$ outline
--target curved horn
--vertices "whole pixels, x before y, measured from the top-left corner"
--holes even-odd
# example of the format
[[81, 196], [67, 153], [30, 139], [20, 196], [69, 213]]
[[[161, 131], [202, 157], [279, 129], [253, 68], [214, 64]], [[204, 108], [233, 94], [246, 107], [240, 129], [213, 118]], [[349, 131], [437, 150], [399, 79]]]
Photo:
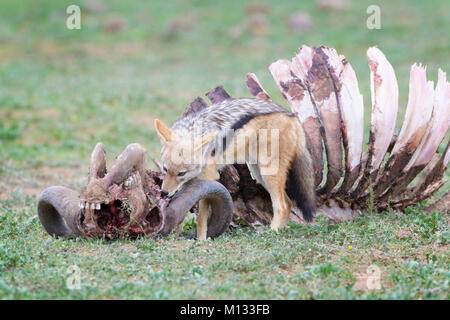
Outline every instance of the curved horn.
[[91, 160], [89, 169], [88, 182], [89, 182], [95, 179], [102, 178], [105, 176], [107, 170], [106, 167], [106, 154], [103, 143], [102, 142], [98, 142], [95, 147], [91, 154]]
[[110, 169], [107, 175], [105, 177], [107, 187], [108, 186], [114, 183], [118, 184], [124, 181], [134, 170], [138, 172], [142, 178], [145, 177], [146, 153], [146, 149], [137, 143], [133, 143], [128, 145], [125, 149], [117, 158], [114, 164]]
[[211, 206], [211, 217], [208, 221], [207, 233], [207, 237], [215, 238], [225, 232], [231, 221], [233, 214], [233, 204], [231, 196], [225, 187], [218, 182], [210, 180], [194, 180], [186, 185], [176, 193], [167, 207], [164, 211], [164, 223], [163, 228], [160, 233], [166, 236], [182, 222], [186, 214], [198, 201], [203, 199], [208, 201]]
[[78, 193], [71, 189], [60, 186], [53, 186], [44, 190], [39, 197], [37, 209], [39, 218], [46, 231], [51, 235], [56, 237], [83, 236], [82, 232], [78, 226], [81, 212], [79, 206], [79, 200]]

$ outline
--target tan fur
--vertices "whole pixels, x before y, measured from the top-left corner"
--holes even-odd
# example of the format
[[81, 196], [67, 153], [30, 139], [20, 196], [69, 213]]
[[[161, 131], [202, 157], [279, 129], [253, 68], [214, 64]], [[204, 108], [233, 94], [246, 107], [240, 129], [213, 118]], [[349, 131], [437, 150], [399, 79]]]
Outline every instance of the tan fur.
[[[263, 185], [267, 190], [271, 197], [274, 215], [271, 224], [273, 230], [277, 231], [288, 222], [290, 211], [292, 207], [292, 203], [285, 193], [286, 180], [292, 160], [298, 152], [302, 152], [306, 147], [304, 133], [298, 120], [283, 113], [276, 113], [257, 117], [248, 122], [236, 135], [233, 140], [233, 144], [234, 148], [228, 148], [224, 153], [233, 152], [235, 158], [244, 148], [246, 156], [251, 148], [247, 140], [245, 144], [238, 144], [240, 136], [249, 135], [253, 132], [258, 132], [259, 129], [274, 129], [279, 130], [279, 159], [279, 168], [277, 174], [269, 175], [262, 175]], [[267, 147], [270, 151], [272, 141], [269, 140]], [[260, 140], [258, 136], [255, 142]], [[265, 169], [262, 166], [260, 170]]]
[[[292, 202], [286, 194], [285, 188], [289, 170], [294, 158], [304, 153], [309, 157], [306, 147], [304, 132], [298, 119], [285, 113], [273, 113], [265, 115], [256, 116], [236, 132], [226, 149], [221, 155], [225, 159], [232, 159], [226, 164], [231, 164], [237, 161], [244, 161], [254, 154], [251, 152], [257, 150], [258, 164], [249, 165], [256, 176], [255, 178], [267, 189], [271, 197], [273, 208], [274, 216], [271, 222], [271, 229], [277, 231], [289, 221], [289, 216], [292, 206]], [[270, 155], [268, 159], [259, 159], [260, 152], [258, 143], [262, 138], [259, 133], [260, 129], [279, 130], [279, 141], [272, 141], [269, 133], [267, 143], [267, 149], [271, 150], [272, 143], [278, 143], [278, 155]], [[209, 205], [201, 200], [199, 207], [199, 213], [197, 227], [197, 233], [198, 239], [206, 239], [207, 230], [207, 221], [209, 217]], [[177, 177], [178, 172], [182, 169], [183, 165], [168, 164], [167, 172], [162, 187], [169, 192], [177, 189], [179, 184]], [[208, 156], [199, 176], [203, 179], [217, 179], [217, 169], [221, 169], [217, 162], [217, 156]], [[174, 135], [159, 124], [156, 127], [160, 135], [172, 139]], [[266, 170], [274, 160], [278, 161], [278, 171], [273, 174], [265, 174]], [[167, 140], [166, 145], [169, 154], [175, 143], [178, 147], [182, 140], [180, 141]], [[211, 135], [206, 135], [197, 141], [203, 145], [212, 139]], [[256, 135], [256, 139], [244, 139], [252, 135]], [[238, 159], [238, 155], [245, 155], [245, 159]], [[307, 173], [306, 178], [312, 175]], [[276, 159], [270, 158], [276, 156]], [[159, 132], [162, 128], [163, 132]]]
[[158, 134], [164, 143], [166, 144], [178, 138], [164, 123], [157, 119], [155, 119], [155, 127]]

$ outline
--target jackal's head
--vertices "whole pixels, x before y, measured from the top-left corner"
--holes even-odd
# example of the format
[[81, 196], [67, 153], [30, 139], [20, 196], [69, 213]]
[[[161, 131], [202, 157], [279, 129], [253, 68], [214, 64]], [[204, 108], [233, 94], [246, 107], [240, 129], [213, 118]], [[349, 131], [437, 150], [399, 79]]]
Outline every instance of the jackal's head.
[[162, 186], [163, 191], [171, 196], [185, 183], [199, 176], [205, 164], [204, 153], [204, 146], [208, 144], [217, 134], [217, 132], [207, 134], [202, 137], [195, 139], [188, 137], [179, 137], [158, 119], [155, 119], [155, 128], [162, 141], [163, 147], [161, 151], [161, 160], [165, 176]]

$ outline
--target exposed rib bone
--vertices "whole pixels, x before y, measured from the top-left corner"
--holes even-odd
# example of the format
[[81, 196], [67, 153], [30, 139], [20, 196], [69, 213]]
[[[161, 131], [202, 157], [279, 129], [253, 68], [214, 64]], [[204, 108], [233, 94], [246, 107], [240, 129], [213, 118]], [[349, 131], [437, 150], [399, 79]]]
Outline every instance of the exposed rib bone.
[[420, 143], [426, 131], [433, 108], [434, 90], [432, 81], [427, 81], [425, 68], [414, 64], [411, 68], [408, 104], [403, 125], [391, 154], [384, 168], [383, 173], [379, 178], [374, 187], [374, 197], [381, 196], [390, 185], [396, 182], [396, 178], [400, 176], [400, 179], [404, 178], [401, 174], [404, 168], [410, 160]]
[[[338, 55], [335, 49], [322, 47], [322, 51], [327, 55], [330, 66], [329, 69], [331, 77], [334, 83], [337, 105], [339, 110], [334, 110], [334, 113], [339, 115], [340, 119], [340, 125], [334, 123], [336, 128], [340, 127], [342, 135], [342, 141], [345, 153], [345, 170], [344, 179], [337, 193], [341, 196], [346, 195], [347, 191], [353, 184], [358, 176], [360, 165], [362, 150], [364, 122], [363, 115], [363, 98], [359, 90], [356, 76], [350, 64], [346, 61], [344, 56]], [[339, 144], [336, 140], [335, 145]]]
[[342, 60], [344, 67], [340, 76], [341, 88], [339, 92], [340, 110], [342, 129], [343, 142], [345, 153], [345, 173], [344, 180], [337, 194], [344, 195], [350, 189], [358, 176], [361, 161], [363, 141], [364, 121], [364, 112], [363, 97], [359, 90], [356, 74], [350, 64], [346, 60]]
[[288, 102], [293, 112], [295, 112], [300, 120], [304, 128], [307, 140], [307, 144], [313, 159], [316, 186], [321, 183], [323, 174], [322, 139], [319, 131], [320, 126], [318, 115], [310, 98], [309, 93], [304, 83], [304, 74], [299, 73], [292, 69], [291, 66], [300, 71], [302, 65], [312, 64], [312, 57], [309, 53], [310, 47], [302, 47], [299, 54], [294, 59], [295, 63], [291, 64], [290, 61], [280, 59], [270, 65], [269, 69], [282, 94]]
[[223, 86], [218, 86], [213, 89], [207, 92], [206, 95], [210, 100], [213, 104], [230, 98], [229, 94], [224, 90]]
[[442, 180], [442, 176], [446, 169], [450, 160], [450, 141], [448, 141], [445, 150], [442, 154], [436, 154], [438, 160], [433, 164], [432, 160], [425, 168], [420, 180], [413, 186], [411, 190], [414, 194], [419, 195], [425, 191], [429, 186], [437, 181]]
[[[446, 181], [441, 177], [447, 168], [450, 157], [450, 142], [448, 142], [445, 151], [441, 154], [435, 153], [428, 165], [423, 170], [419, 179], [415, 184], [404, 192], [397, 196], [391, 201], [390, 206], [395, 208], [402, 209], [410, 205], [413, 205], [426, 199], [433, 195]], [[380, 205], [380, 209], [385, 209], [389, 205], [385, 202]]]
[[391, 142], [394, 132], [398, 108], [398, 85], [395, 73], [391, 65], [387, 60], [383, 53], [376, 47], [370, 47], [366, 53], [368, 58], [370, 70], [370, 79], [372, 102], [371, 124], [370, 127], [369, 142], [368, 161], [364, 170], [363, 175], [358, 184], [352, 193], [352, 197], [356, 198], [364, 192], [369, 184], [369, 179], [375, 180], [379, 167], [385, 156], [387, 150]]
[[257, 98], [262, 99], [268, 101], [272, 101], [270, 97], [266, 91], [264, 89], [260, 83], [257, 77], [254, 73], [248, 73], [247, 76], [246, 84], [249, 89], [251, 94]]
[[387, 149], [391, 141], [394, 132], [398, 108], [398, 85], [395, 73], [391, 65], [387, 60], [383, 53], [376, 47], [372, 47], [367, 50], [367, 56], [369, 61], [372, 99], [372, 108], [371, 129], [370, 134], [372, 137], [372, 145], [368, 147], [373, 151], [371, 152], [370, 167], [372, 172], [378, 169], [383, 159]]
[[342, 61], [342, 57], [339, 57], [334, 49], [323, 47], [315, 48], [311, 67], [308, 71], [307, 78], [307, 85], [317, 108], [325, 130], [324, 142], [327, 155], [327, 164], [328, 168], [326, 182], [324, 186], [318, 192], [326, 197], [342, 176], [342, 164], [341, 127], [341, 118], [339, 112], [339, 92], [341, 89], [341, 83], [338, 77], [343, 68]]
[[450, 85], [446, 80], [446, 73], [439, 69], [438, 72], [438, 80], [435, 93], [433, 113], [423, 138], [419, 146], [408, 164], [405, 168], [405, 172], [409, 170], [414, 166], [426, 165], [431, 160], [448, 129], [450, 124]]
[[183, 117], [193, 113], [198, 112], [208, 107], [207, 103], [200, 97], [198, 97], [193, 101], [192, 101], [188, 107], [187, 106], [182, 116]]

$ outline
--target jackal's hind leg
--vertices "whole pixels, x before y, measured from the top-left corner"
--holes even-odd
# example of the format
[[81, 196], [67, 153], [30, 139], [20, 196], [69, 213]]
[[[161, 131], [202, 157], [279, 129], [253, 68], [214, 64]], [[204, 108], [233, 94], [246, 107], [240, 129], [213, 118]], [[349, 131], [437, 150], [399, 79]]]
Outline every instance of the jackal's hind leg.
[[286, 193], [285, 192], [286, 208], [287, 206], [286, 213], [284, 221], [283, 226], [287, 225], [289, 223], [292, 207], [293, 203], [292, 202]]
[[285, 179], [283, 179], [277, 175], [266, 175], [268, 176], [263, 176], [266, 186], [271, 198], [273, 209], [274, 214], [271, 223], [271, 230], [277, 231], [284, 225], [287, 213], [287, 210], [284, 187], [285, 189]]
[[[254, 164], [246, 163], [249, 168], [251, 172], [253, 178], [260, 184], [270, 193], [270, 192], [262, 175], [258, 164]], [[285, 192], [284, 197], [285, 197], [286, 209], [286, 214], [283, 221], [282, 226], [284, 226], [289, 222], [291, 210], [292, 210], [292, 202]]]

